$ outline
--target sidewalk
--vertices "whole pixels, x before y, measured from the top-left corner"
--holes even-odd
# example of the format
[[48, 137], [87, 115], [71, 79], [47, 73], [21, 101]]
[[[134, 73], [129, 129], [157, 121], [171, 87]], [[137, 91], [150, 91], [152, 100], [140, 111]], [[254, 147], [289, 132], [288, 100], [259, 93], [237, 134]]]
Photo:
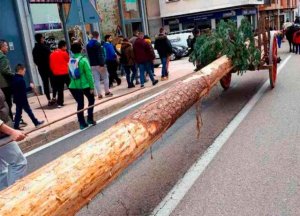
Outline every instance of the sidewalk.
[[[189, 62], [187, 58], [171, 62], [170, 65], [170, 78], [166, 81], [160, 81], [157, 85], [153, 87], [151, 81], [145, 83], [145, 88], [138, 91], [135, 90], [141, 89], [139, 85], [132, 89], [128, 89], [125, 76], [122, 77], [122, 85], [112, 88], [111, 90], [115, 97], [128, 93], [133, 92], [133, 93], [107, 102], [95, 107], [94, 112], [95, 120], [98, 120], [107, 115], [114, 112], [127, 105], [129, 105], [142, 99], [148, 96], [150, 96], [167, 88], [176, 82], [184, 79], [188, 76], [193, 73], [194, 66]], [[38, 147], [74, 131], [79, 129], [79, 125], [77, 121], [77, 116], [75, 115], [59, 122], [55, 123], [50, 126], [31, 133], [28, 136], [24, 141], [19, 143], [23, 151], [27, 152]], [[54, 121], [75, 112], [78, 106], [68, 90], [64, 91], [65, 106], [61, 108], [56, 108], [56, 106], [48, 107], [46, 97], [43, 95], [39, 96], [39, 99], [50, 123]], [[37, 98], [34, 96], [28, 99], [31, 107], [35, 115], [39, 120], [43, 120], [47, 123], [43, 112], [38, 102]], [[34, 129], [34, 126], [26, 113], [24, 111], [22, 117], [27, 124], [28, 122], [28, 126], [24, 127], [24, 133]], [[156, 79], [160, 79], [161, 67], [155, 69]], [[96, 99], [95, 103], [106, 101], [112, 98], [105, 98], [101, 100]], [[85, 100], [85, 107], [87, 107], [87, 100]], [[15, 112], [15, 107], [13, 107], [13, 112]]]

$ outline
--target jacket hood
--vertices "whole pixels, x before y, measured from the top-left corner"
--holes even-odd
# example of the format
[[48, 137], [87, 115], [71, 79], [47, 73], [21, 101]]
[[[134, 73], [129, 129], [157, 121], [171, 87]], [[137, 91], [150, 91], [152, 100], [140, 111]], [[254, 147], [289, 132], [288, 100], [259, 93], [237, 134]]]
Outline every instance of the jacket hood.
[[121, 46], [123, 47], [121, 48], [127, 48], [132, 46], [131, 43], [127, 42], [123, 42]]
[[159, 34], [156, 38], [158, 40], [168, 39], [167, 38], [167, 36], [163, 34]]

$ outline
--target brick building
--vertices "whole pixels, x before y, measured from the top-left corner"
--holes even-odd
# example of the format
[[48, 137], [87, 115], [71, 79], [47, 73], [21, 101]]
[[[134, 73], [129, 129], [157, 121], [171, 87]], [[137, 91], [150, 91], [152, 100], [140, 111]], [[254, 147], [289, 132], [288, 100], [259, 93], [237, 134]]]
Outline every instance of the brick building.
[[265, 4], [260, 6], [259, 9], [260, 15], [266, 16], [270, 23], [270, 26], [275, 29], [279, 29], [282, 27], [283, 23], [287, 21], [287, 20], [292, 21], [295, 19], [298, 2], [298, 0], [268, 0], [270, 1], [265, 1]]

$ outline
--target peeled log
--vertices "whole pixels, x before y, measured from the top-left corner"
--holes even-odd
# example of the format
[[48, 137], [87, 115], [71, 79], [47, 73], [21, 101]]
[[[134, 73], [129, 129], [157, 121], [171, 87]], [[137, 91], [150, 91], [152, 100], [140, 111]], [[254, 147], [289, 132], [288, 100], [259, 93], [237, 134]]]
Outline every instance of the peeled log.
[[209, 92], [210, 88], [232, 69], [231, 61], [224, 56], [217, 60], [189, 78], [176, 84], [152, 102], [145, 105], [120, 121], [105, 132], [83, 144], [79, 147], [69, 152], [19, 181], [14, 185], [5, 190], [0, 193], [0, 215], [5, 216], [34, 215], [42, 216], [43, 215], [73, 215], [85, 205], [107, 185], [143, 153], [171, 127], [174, 122], [202, 97]]

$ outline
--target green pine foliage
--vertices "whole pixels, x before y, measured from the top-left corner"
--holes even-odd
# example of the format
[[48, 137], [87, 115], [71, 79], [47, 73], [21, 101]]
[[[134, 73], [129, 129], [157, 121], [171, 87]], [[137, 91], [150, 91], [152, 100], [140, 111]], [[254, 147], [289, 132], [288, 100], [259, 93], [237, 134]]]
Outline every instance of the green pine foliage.
[[250, 23], [247, 19], [243, 19], [239, 28], [237, 28], [236, 23], [232, 21], [221, 21], [218, 25], [216, 31], [209, 34], [202, 35], [198, 37], [194, 46], [194, 50], [190, 56], [190, 60], [195, 63], [200, 62], [201, 66], [205, 66], [209, 64], [215, 60], [220, 56], [225, 55], [232, 60], [234, 66], [234, 70], [241, 74], [249, 69], [256, 69], [260, 63], [261, 55], [260, 51], [255, 46], [254, 35], [252, 31]]

